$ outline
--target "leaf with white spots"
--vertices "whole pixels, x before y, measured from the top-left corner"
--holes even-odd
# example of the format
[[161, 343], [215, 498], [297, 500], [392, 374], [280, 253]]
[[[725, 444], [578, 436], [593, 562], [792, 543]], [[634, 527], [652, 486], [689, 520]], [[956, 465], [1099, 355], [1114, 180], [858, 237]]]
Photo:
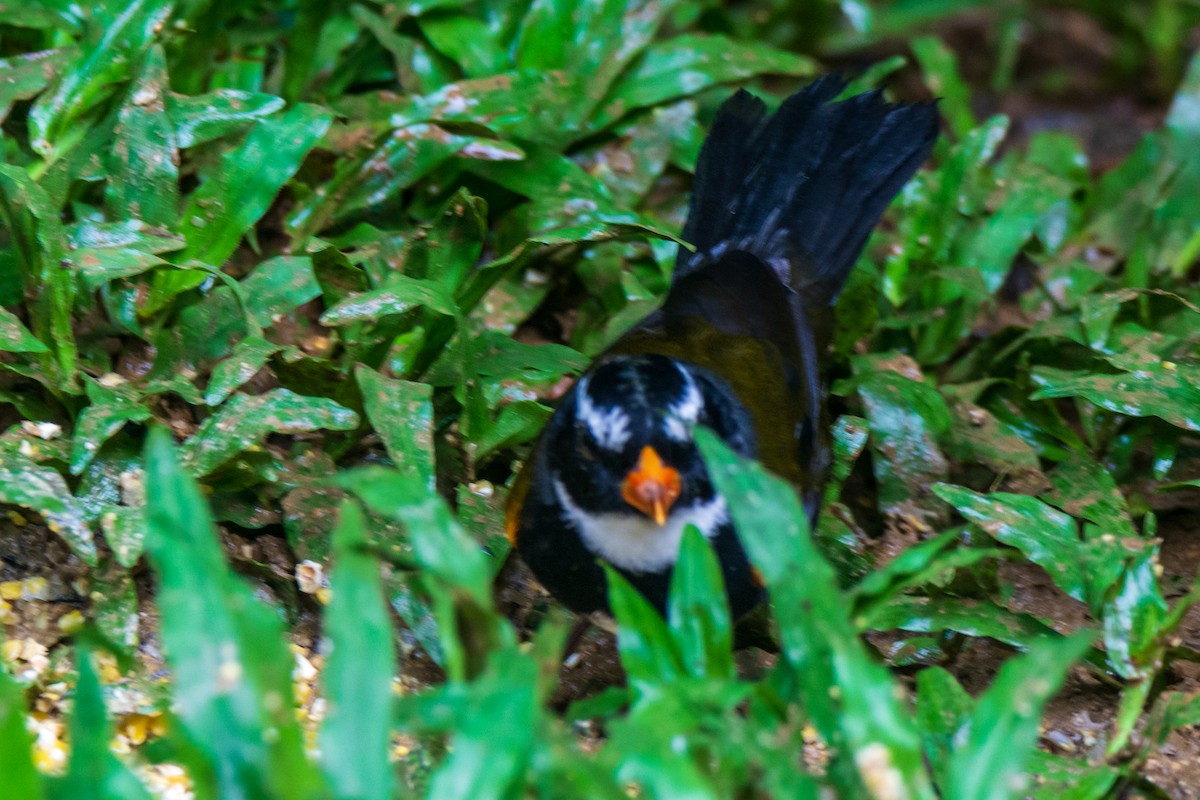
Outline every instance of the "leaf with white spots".
[[1145, 364], [1136, 371], [1114, 374], [1096, 374], [1079, 371], [1072, 372], [1048, 367], [1035, 367], [1032, 378], [1038, 390], [1031, 396], [1032, 400], [1066, 397], [1080, 397], [1110, 411], [1134, 417], [1157, 416], [1175, 426], [1191, 431], [1200, 431], [1200, 369], [1194, 366], [1166, 361]]
[[92, 530], [87, 523], [85, 510], [72, 494], [61, 474], [55, 470], [38, 464], [31, 458], [9, 447], [0, 450], [0, 502], [34, 510], [43, 516], [51, 530], [61, 536], [78, 556], [91, 566], [97, 564], [97, 552]]
[[321, 430], [351, 430], [359, 424], [359, 416], [352, 411], [326, 398], [301, 396], [287, 389], [277, 389], [262, 395], [238, 395], [226, 403], [216, 414], [205, 421], [197, 432], [181, 448], [181, 458], [194, 475], [206, 475], [269, 434], [276, 433], [300, 433]]

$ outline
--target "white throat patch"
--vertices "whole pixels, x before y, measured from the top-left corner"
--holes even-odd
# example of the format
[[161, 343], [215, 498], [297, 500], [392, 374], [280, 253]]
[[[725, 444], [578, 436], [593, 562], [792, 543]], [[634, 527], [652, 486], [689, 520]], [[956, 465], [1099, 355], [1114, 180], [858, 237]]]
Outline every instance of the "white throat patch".
[[713, 538], [728, 517], [725, 501], [720, 495], [705, 503], [672, 511], [664, 525], [660, 526], [639, 513], [608, 512], [597, 514], [589, 513], [576, 504], [560, 480], [555, 478], [554, 486], [558, 499], [565, 509], [564, 517], [576, 530], [589, 550], [618, 567], [634, 572], [659, 572], [673, 565], [677, 559], [683, 532], [688, 524], [694, 524], [706, 538]]

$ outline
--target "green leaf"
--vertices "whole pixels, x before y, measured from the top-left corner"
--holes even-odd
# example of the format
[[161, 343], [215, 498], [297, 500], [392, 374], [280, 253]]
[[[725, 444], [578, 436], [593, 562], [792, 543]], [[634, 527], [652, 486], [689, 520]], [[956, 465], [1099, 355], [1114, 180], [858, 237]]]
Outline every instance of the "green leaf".
[[72, 312], [76, 294], [74, 277], [70, 271], [60, 268], [66, 253], [65, 234], [58, 213], [44, 190], [30, 178], [22, 168], [0, 163], [0, 219], [9, 232], [21, 269], [25, 291], [25, 299], [35, 336], [51, 349], [45, 364], [62, 385], [70, 386], [75, 378], [77, 350], [72, 322]]
[[270, 433], [299, 433], [320, 430], [351, 430], [360, 422], [357, 414], [328, 399], [298, 395], [287, 389], [275, 389], [261, 396], [237, 395], [229, 401], [213, 416], [206, 420], [181, 449], [181, 457], [191, 473], [200, 476], [208, 474], [239, 453], [249, 448]]
[[339, 475], [338, 485], [357, 495], [371, 510], [404, 524], [412, 556], [396, 541], [385, 542], [388, 555], [414, 561], [431, 580], [434, 608], [444, 660], [443, 665], [451, 681], [458, 682], [479, 671], [488, 652], [511, 641], [512, 627], [498, 619], [493, 609], [491, 590], [492, 568], [480, 546], [462, 528], [441, 497], [427, 489], [424, 481], [414, 475], [377, 467], [367, 467]]
[[82, 248], [72, 252], [70, 260], [75, 270], [79, 273], [84, 290], [92, 292], [117, 279], [134, 277], [157, 267], [166, 266], [167, 262], [155, 255], [137, 249], [124, 247], [104, 247], [100, 248]]
[[1075, 517], [1086, 520], [1093, 525], [1084, 527], [1085, 536], [1092, 538], [1106, 534], [1118, 537], [1134, 537], [1138, 535], [1130, 518], [1125, 499], [1112, 476], [1105, 468], [1085, 453], [1077, 451], [1048, 474], [1053, 486], [1053, 492], [1046, 493], [1042, 497]]
[[672, 3], [589, 2], [585, 0], [535, 0], [524, 20], [516, 46], [516, 64], [521, 69], [545, 72], [556, 71], [583, 78], [582, 85], [572, 94], [577, 98], [573, 116], [577, 123], [584, 121], [592, 107], [603, 98], [613, 80], [650, 44], [664, 17], [671, 11]]
[[7, 118], [15, 102], [31, 98], [43, 91], [53, 77], [61, 71], [64, 65], [77, 56], [77, 52], [74, 48], [68, 47], [21, 54], [12, 58], [0, 59], [0, 73], [6, 77], [0, 85], [0, 122]]
[[1121, 575], [1103, 608], [1104, 638], [1108, 663], [1124, 678], [1135, 681], [1150, 681], [1157, 670], [1161, 668], [1161, 653], [1158, 640], [1164, 633], [1163, 624], [1168, 615], [1168, 607], [1157, 581], [1158, 547], [1154, 545], [1145, 549], [1134, 558]]
[[382, 440], [390, 458], [400, 471], [416, 476], [431, 492], [435, 487], [432, 390], [427, 384], [388, 379], [363, 364], [356, 368], [355, 376], [363, 395], [364, 410], [369, 421]]
[[415, 308], [423, 307], [448, 316], [458, 316], [458, 309], [453, 298], [440, 283], [397, 274], [390, 277], [383, 287], [351, 295], [328, 310], [321, 317], [322, 324], [335, 327], [363, 321], [374, 322], [387, 316], [405, 313]]
[[[406, 101], [389, 115], [389, 123], [392, 127], [424, 133], [422, 125], [430, 121], [445, 123], [467, 123], [484, 127], [504, 139], [548, 144], [556, 148], [572, 140], [578, 133], [571, 119], [571, 110], [563, 101], [567, 93], [576, 91], [580, 77], [556, 71], [524, 70], [457, 82], [443, 87], [431, 94]], [[433, 126], [444, 138], [447, 131]], [[479, 145], [488, 146], [488, 140], [479, 140]]]
[[[798, 675], [807, 711], [835, 758], [834, 770], [871, 785], [883, 780], [904, 787], [911, 797], [930, 798], [933, 793], [924, 769], [918, 732], [887, 670], [869, 655], [849, 617], [849, 605], [838, 588], [834, 571], [818, 552], [806, 529], [804, 512], [792, 487], [767, 473], [762, 467], [737, 456], [705, 428], [695, 435], [715, 486], [725, 499], [751, 559], [766, 581], [779, 624], [783, 655]], [[841, 690], [833, 697], [828, 688], [835, 685]], [[847, 783], [842, 789], [853, 791], [855, 785]], [[849, 796], [861, 795], [860, 787]]]
[[[93, 572], [91, 579], [92, 614], [97, 629], [109, 643], [119, 649], [123, 655], [132, 656], [139, 643], [138, 629], [140, 620], [138, 597], [132, 576], [127, 569], [114, 569], [110, 567], [101, 571]], [[123, 510], [142, 512], [142, 508], [130, 509]]]
[[879, 506], [885, 512], [911, 515], [913, 506], [929, 515], [934, 515], [933, 505], [927, 497], [930, 484], [948, 477], [949, 465], [938, 446], [938, 441], [950, 427], [951, 418], [944, 400], [933, 386], [887, 368], [883, 359], [863, 359], [855, 360], [856, 375], [854, 386], [862, 400], [871, 431], [870, 443], [874, 455], [873, 464], [876, 479], [880, 485]]
[[1030, 396], [1032, 400], [1063, 397], [1081, 397], [1107, 410], [1135, 417], [1156, 416], [1178, 427], [1191, 431], [1200, 431], [1200, 370], [1189, 365], [1162, 362], [1146, 365], [1137, 371], [1118, 374], [1094, 374], [1077, 371], [1073, 372], [1046, 367], [1035, 367], [1032, 377], [1039, 389]]
[[911, 41], [910, 46], [924, 74], [925, 81], [933, 95], [939, 99], [939, 111], [946, 119], [956, 137], [961, 138], [975, 128], [977, 123], [970, 107], [971, 91], [960, 75], [956, 55], [939, 39], [932, 36], [920, 36]]
[[152, 47], [117, 116], [116, 140], [108, 152], [105, 198], [109, 213], [118, 218], [139, 219], [149, 225], [173, 226], [178, 216], [179, 190], [178, 157], [171, 118], [164, 111], [164, 96], [169, 91], [165, 57], [160, 47]]
[[31, 146], [51, 162], [61, 154], [62, 140], [70, 137], [72, 126], [77, 130], [87, 127], [74, 123], [109, 97], [116, 87], [129, 76], [131, 65], [137, 62], [152, 44], [155, 31], [164, 24], [171, 11], [171, 3], [166, 0], [133, 0], [124, 4], [94, 4], [88, 22], [90, 35], [85, 39], [77, 60], [61, 73], [52, 89], [40, 97], [29, 112]]
[[197, 95], [167, 95], [166, 106], [172, 123], [177, 147], [181, 149], [190, 148], [242, 131], [257, 121], [270, 115], [283, 108], [285, 104], [283, 99], [273, 95], [250, 92], [234, 89], [219, 89], [209, 93]]
[[1106, 764], [1097, 764], [1090, 760], [1066, 758], [1039, 750], [1033, 750], [1027, 771], [1034, 781], [1028, 796], [1036, 800], [1099, 800], [1110, 796], [1109, 791], [1122, 775], [1122, 771]]
[[672, 575], [668, 607], [669, 626], [678, 644], [678, 651], [686, 673], [696, 678], [731, 679], [735, 676], [733, 660], [733, 628], [719, 561], [707, 539], [693, 526], [689, 525], [685, 531]]
[[[188, 242], [177, 262], [195, 261], [218, 268], [236, 249], [242, 238], [266, 212], [281, 188], [297, 171], [306, 156], [328, 129], [332, 117], [326, 109], [307, 104], [298, 104], [278, 116], [259, 120], [238, 148], [225, 151], [218, 169], [192, 194], [187, 209], [182, 213], [180, 231]], [[209, 276], [207, 272], [193, 271], [156, 273], [153, 291], [143, 310], [147, 314], [161, 309], [177, 294], [200, 284]]]
[[535, 401], [523, 400], [503, 405], [498, 416], [494, 421], [489, 419], [482, 426], [472, 422], [469, 433], [474, 441], [473, 458], [480, 463], [501, 449], [514, 446], [532, 440], [542, 430], [552, 413], [547, 407]]
[[80, 414], [76, 421], [69, 467], [72, 475], [80, 475], [106, 441], [119, 432], [127, 422], [143, 423], [151, 417], [150, 411], [144, 404], [133, 398], [129, 392], [114, 391], [89, 378], [86, 382], [86, 389], [90, 403]]
[[392, 710], [392, 682], [395, 672], [391, 620], [383, 601], [379, 563], [365, 552], [365, 518], [359, 506], [350, 500], [340, 505], [340, 521], [333, 533], [335, 567], [331, 576], [332, 597], [324, 616], [324, 633], [332, 649], [322, 673], [322, 692], [330, 707], [320, 732], [321, 761], [332, 788], [338, 797], [384, 800], [391, 797], [394, 772], [389, 757]]
[[618, 626], [618, 645], [622, 663], [636, 698], [643, 701], [657, 697], [660, 687], [684, 678], [687, 674], [675, 640], [666, 622], [649, 601], [612, 567], [605, 564], [610, 605]]
[[437, 50], [460, 65], [467, 78], [479, 78], [503, 72], [511, 66], [508, 55], [500, 48], [483, 21], [466, 13], [452, 13], [421, 16], [419, 23], [421, 30]]
[[16, 797], [40, 800], [44, 797], [43, 779], [34, 766], [32, 756], [33, 737], [26, 727], [26, 704], [21, 687], [13, 680], [5, 669], [0, 669], [0, 774], [4, 774], [6, 791]]
[[218, 363], [214, 368], [205, 392], [204, 401], [211, 406], [219, 405], [238, 388], [260, 371], [274, 354], [284, 349], [282, 345], [277, 345], [259, 336], [248, 336], [237, 344], [229, 356]]
[[952, 631], [975, 637], [989, 637], [1021, 649], [1029, 647], [1031, 642], [1056, 635], [1054, 630], [1044, 623], [1028, 615], [1015, 613], [987, 602], [960, 599], [949, 596], [928, 597], [900, 596], [885, 605], [876, 606], [862, 621], [864, 629], [886, 630], [897, 629], [922, 633], [936, 633]]
[[1000, 492], [982, 495], [965, 488], [946, 484], [938, 484], [932, 488], [936, 495], [952, 505], [965, 517], [998, 541], [1018, 548], [1033, 562], [1043, 568], [1057, 585], [1073, 598], [1087, 603], [1093, 608], [1120, 573], [1127, 552], [1119, 542], [1098, 540], [1091, 542], [1081, 540], [1076, 524], [1070, 517], [1034, 497]]
[[965, 736], [956, 750], [948, 777], [945, 795], [962, 800], [1006, 800], [1023, 796], [1026, 767], [1036, 745], [1043, 706], [1059, 689], [1069, 668], [1087, 650], [1092, 633], [1085, 632], [1068, 638], [1041, 642], [1030, 647], [1029, 652], [1006, 663], [989, 689], [980, 697]]
[[951, 673], [939, 667], [930, 667], [917, 674], [917, 718], [924, 744], [924, 749], [938, 786], [946, 785], [948, 772], [960, 733], [969, 721], [976, 702], [961, 686]]
[[88, 526], [84, 509], [73, 496], [61, 474], [53, 469], [39, 465], [30, 458], [11, 449], [0, 449], [0, 502], [37, 510], [46, 520], [49, 528], [64, 539], [76, 555], [93, 567], [97, 562], [97, 552], [92, 530]]
[[536, 687], [537, 665], [533, 660], [508, 651], [500, 655], [493, 671], [474, 685], [470, 698], [469, 712], [459, 716], [448, 756], [433, 775], [427, 796], [448, 800], [504, 800], [519, 794], [523, 776], [529, 767], [538, 724]]
[[24, 352], [41, 353], [48, 352], [49, 348], [32, 334], [21, 322], [16, 315], [0, 307], [0, 349], [9, 352]]
[[91, 660], [91, 647], [81, 646], [76, 651], [79, 677], [75, 689], [74, 703], [69, 726], [71, 753], [66, 774], [50, 783], [49, 797], [64, 800], [83, 797], [95, 798], [99, 800], [150, 800], [150, 795], [141, 782], [109, 749], [112, 727], [107, 717], [100, 684]]
[[453, 156], [490, 161], [509, 161], [522, 159], [524, 152], [517, 146], [485, 137], [455, 133], [433, 123], [393, 121], [389, 124], [398, 126], [369, 156], [342, 160], [338, 165], [334, 178], [317, 190], [309, 201], [299, 205], [290, 216], [287, 223], [295, 242], [302, 242], [321, 231], [332, 221], [342, 220], [356, 213], [383, 205], [404, 190], [428, 175]]
[[210, 513], [194, 480], [181, 468], [168, 430], [155, 426], [149, 434], [145, 452], [148, 530], [147, 553], [158, 577], [157, 605], [161, 622], [161, 634], [173, 680], [175, 712], [200, 760], [199, 769], [188, 770], [206, 796], [229, 798], [274, 797], [316, 798], [320, 782], [303, 752], [302, 735], [294, 713], [291, 686], [293, 660], [284, 643], [280, 615], [255, 598], [250, 588], [234, 576], [224, 559]]
[[690, 34], [651, 44], [640, 58], [616, 82], [589, 125], [593, 131], [604, 128], [636, 109], [658, 105], [695, 94], [714, 85], [738, 81], [762, 74], [811, 75], [817, 71], [815, 62], [808, 58], [772, 48], [766, 45], [732, 40], [724, 36]]

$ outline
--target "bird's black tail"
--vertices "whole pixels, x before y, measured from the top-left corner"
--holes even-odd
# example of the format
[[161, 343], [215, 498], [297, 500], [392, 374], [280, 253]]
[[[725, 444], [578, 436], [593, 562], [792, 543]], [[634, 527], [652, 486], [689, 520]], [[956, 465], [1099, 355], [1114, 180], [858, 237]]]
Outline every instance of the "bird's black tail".
[[681, 247], [675, 271], [675, 281], [734, 251], [747, 251], [772, 267], [812, 305], [834, 302], [869, 235], [888, 204], [928, 156], [939, 131], [935, 104], [892, 105], [884, 101], [877, 90], [834, 103], [847, 84], [839, 77], [827, 75], [791, 96], [770, 116], [761, 100], [741, 89], [722, 105], [700, 154], [683, 238], [697, 247], [693, 254]]

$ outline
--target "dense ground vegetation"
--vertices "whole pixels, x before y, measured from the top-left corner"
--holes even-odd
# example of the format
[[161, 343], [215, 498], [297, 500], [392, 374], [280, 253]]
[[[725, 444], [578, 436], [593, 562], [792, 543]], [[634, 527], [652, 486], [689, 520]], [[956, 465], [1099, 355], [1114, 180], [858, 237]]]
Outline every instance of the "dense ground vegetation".
[[[605, 0], [509, 0], [324, 3], [311, 0], [110, 0], [87, 4], [0, 1], [0, 530], [0, 768], [6, 797], [386, 798], [645, 797], [1047, 798], [1194, 797], [1200, 790], [1200, 438], [1200, 295], [1195, 282], [1200, 245], [1200, 60], [1188, 60], [1200, 12], [1195, 3], [762, 0], [735, 4]], [[703, 450], [772, 592], [782, 652], [731, 655], [732, 632], [712, 554], [699, 536], [685, 538], [667, 621], [617, 580], [618, 670], [609, 637], [596, 630], [560, 670], [569, 619], [508, 569], [493, 588], [506, 553], [501, 510], [507, 482], [569, 379], [662, 296], [669, 279], [693, 166], [712, 110], [738, 84], [775, 99], [831, 67], [910, 100], [940, 95], [945, 127], [933, 159], [893, 205], [842, 295], [831, 366], [837, 461], [819, 530], [807, 532], [791, 489], [707, 438]]]

